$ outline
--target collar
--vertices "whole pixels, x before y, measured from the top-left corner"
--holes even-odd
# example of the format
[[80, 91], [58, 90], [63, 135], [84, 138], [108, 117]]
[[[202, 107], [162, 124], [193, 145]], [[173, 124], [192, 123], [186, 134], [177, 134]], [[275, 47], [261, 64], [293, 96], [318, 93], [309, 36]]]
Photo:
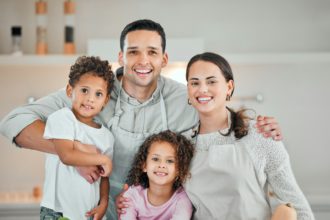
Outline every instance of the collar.
[[[154, 103], [158, 101], [160, 97], [161, 91], [164, 86], [164, 81], [161, 76], [158, 80], [157, 82], [157, 86], [155, 90], [152, 94], [150, 98], [144, 102], [143, 103], [139, 102], [136, 98], [129, 95], [122, 86], [122, 81], [120, 81], [116, 78], [115, 80], [114, 87], [115, 92], [118, 97], [119, 92], [120, 93], [120, 97], [121, 101], [123, 101], [131, 105], [137, 106], [142, 105], [146, 105], [150, 103]], [[120, 91], [121, 88], [121, 92], [118, 91]]]

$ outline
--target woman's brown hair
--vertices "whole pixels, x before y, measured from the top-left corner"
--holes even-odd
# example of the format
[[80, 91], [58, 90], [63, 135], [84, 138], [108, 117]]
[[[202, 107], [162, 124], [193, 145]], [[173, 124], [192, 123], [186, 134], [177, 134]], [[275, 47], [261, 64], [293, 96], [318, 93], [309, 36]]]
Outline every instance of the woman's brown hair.
[[[186, 70], [186, 80], [188, 81], [190, 67], [196, 62], [199, 61], [203, 61], [212, 63], [218, 67], [223, 75], [227, 83], [228, 82], [234, 79], [231, 67], [230, 66], [226, 59], [219, 55], [215, 53], [207, 52], [204, 53], [195, 55], [196, 56], [192, 57], [188, 63]], [[233, 131], [235, 136], [238, 140], [239, 139], [247, 135], [248, 133], [248, 122], [251, 118], [246, 114], [247, 109], [242, 109], [238, 111], [234, 111], [234, 110], [228, 107], [227, 108], [231, 114], [231, 122], [232, 122], [228, 132], [222, 135], [227, 136]], [[234, 91], [234, 88], [231, 93], [229, 98], [231, 97]]]

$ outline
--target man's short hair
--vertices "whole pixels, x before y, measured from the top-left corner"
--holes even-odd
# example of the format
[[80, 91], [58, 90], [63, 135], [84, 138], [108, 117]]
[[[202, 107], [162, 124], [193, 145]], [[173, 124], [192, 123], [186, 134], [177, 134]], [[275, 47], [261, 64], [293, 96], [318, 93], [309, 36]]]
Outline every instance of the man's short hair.
[[130, 32], [138, 30], [143, 30], [154, 31], [158, 33], [161, 37], [161, 44], [163, 53], [165, 52], [166, 44], [166, 36], [163, 28], [160, 24], [148, 19], [140, 19], [142, 20], [137, 20], [125, 26], [125, 27], [121, 33], [120, 40], [120, 48], [122, 52], [124, 47], [124, 42], [127, 34]]

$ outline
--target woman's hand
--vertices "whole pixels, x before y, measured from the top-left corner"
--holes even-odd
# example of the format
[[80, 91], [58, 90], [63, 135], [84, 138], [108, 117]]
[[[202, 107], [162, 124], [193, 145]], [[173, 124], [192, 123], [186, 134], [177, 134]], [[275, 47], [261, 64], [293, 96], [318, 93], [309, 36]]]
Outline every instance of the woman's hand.
[[123, 194], [127, 191], [128, 187], [128, 185], [126, 184], [124, 184], [123, 189], [121, 193], [117, 195], [115, 203], [116, 205], [118, 217], [121, 215], [119, 214], [124, 214], [126, 213], [125, 208], [129, 207], [128, 205], [129, 199], [124, 197], [123, 198]]
[[274, 141], [275, 140], [281, 140], [283, 139], [281, 131], [279, 125], [274, 117], [260, 116], [260, 114], [257, 118], [257, 120], [256, 127], [258, 132], [263, 134], [264, 137], [272, 137]]

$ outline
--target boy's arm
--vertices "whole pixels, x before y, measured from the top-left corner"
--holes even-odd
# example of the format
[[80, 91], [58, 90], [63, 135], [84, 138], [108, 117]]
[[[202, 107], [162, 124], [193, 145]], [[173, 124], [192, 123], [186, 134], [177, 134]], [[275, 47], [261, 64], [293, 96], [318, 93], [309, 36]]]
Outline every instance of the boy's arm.
[[102, 166], [103, 172], [101, 172], [101, 176], [109, 176], [111, 172], [112, 168], [112, 163], [110, 159], [106, 155], [94, 153], [89, 153], [83, 152], [79, 150], [74, 147], [74, 142], [70, 140], [60, 139], [52, 139], [53, 143], [54, 143], [55, 149], [60, 159], [64, 164], [74, 166]]
[[108, 206], [109, 196], [109, 188], [110, 186], [108, 177], [103, 177], [101, 178], [100, 191], [100, 198], [99, 205], [86, 213], [86, 217], [89, 217], [94, 216], [93, 220], [97, 220], [102, 219], [106, 212]]

